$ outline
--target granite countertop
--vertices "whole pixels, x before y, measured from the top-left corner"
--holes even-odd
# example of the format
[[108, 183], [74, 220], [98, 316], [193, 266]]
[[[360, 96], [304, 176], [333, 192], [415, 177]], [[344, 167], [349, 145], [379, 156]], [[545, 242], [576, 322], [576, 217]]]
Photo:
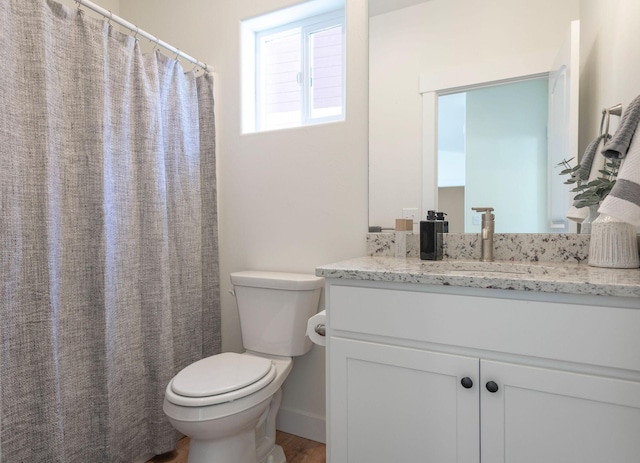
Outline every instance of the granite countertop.
[[568, 294], [629, 297], [640, 298], [640, 269], [612, 269], [592, 267], [584, 263], [554, 262], [500, 261], [485, 263], [474, 260], [458, 260], [424, 261], [417, 258], [400, 258], [380, 256], [368, 256], [321, 266], [316, 269], [316, 275], [328, 278], [437, 285]]

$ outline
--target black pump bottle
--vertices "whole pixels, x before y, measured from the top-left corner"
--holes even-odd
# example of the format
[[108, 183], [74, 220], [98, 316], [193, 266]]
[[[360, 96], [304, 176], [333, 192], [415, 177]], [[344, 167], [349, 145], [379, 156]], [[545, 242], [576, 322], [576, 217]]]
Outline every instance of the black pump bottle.
[[437, 219], [435, 211], [428, 211], [426, 220], [420, 222], [420, 259], [425, 260], [443, 260], [443, 231], [444, 225], [443, 221]]

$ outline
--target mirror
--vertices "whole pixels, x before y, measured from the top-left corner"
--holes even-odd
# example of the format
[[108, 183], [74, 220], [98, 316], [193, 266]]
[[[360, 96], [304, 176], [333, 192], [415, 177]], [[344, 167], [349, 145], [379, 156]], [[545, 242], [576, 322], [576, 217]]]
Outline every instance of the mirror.
[[448, 211], [449, 232], [477, 233], [480, 229], [480, 215], [470, 209], [476, 206], [489, 205], [509, 219], [497, 223], [497, 231], [503, 233], [550, 233], [547, 218], [547, 135], [548, 113], [548, 81], [545, 77], [467, 90], [438, 96], [437, 179], [438, 194], [437, 211]]
[[[369, 154], [370, 158], [369, 225], [392, 229], [395, 218], [412, 216], [417, 208], [417, 221], [430, 209], [435, 208], [449, 213], [450, 225], [455, 216], [471, 215], [470, 206], [492, 206], [496, 208], [498, 232], [529, 232], [564, 231], [553, 218], [545, 218], [545, 230], [532, 228], [500, 229], [498, 225], [519, 222], [511, 212], [501, 211], [496, 201], [474, 194], [482, 204], [469, 197], [465, 205], [454, 211], [452, 204], [440, 203], [436, 180], [439, 162], [428, 149], [437, 137], [424, 128], [430, 125], [435, 131], [437, 111], [430, 115], [428, 98], [433, 98], [432, 107], [438, 109], [442, 97], [470, 89], [480, 83], [484, 86], [516, 77], [547, 75], [572, 19], [578, 18], [577, 2], [561, 5], [547, 0], [531, 9], [516, 6], [509, 0], [501, 0], [488, 5], [466, 0], [407, 0], [393, 3], [401, 8], [394, 9], [380, 0], [369, 0], [370, 12], [369, 30], [370, 36], [370, 131]], [[521, 206], [525, 210], [564, 201], [565, 193], [552, 191], [547, 194], [538, 194], [538, 203]], [[548, 161], [543, 168], [545, 178], [559, 177]], [[514, 108], [526, 113], [529, 104], [513, 100]], [[503, 173], [503, 179], [518, 179], [528, 173]], [[465, 217], [470, 226], [457, 231], [473, 232], [473, 217]], [[479, 169], [470, 169], [466, 182], [472, 182]], [[494, 180], [483, 184], [507, 183]], [[531, 210], [531, 218], [539, 214]], [[475, 130], [467, 125], [466, 132]]]

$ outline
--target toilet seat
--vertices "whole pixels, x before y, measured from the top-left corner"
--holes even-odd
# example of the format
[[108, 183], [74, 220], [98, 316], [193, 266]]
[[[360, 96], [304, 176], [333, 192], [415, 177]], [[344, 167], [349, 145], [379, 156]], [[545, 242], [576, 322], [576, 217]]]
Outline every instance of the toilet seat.
[[276, 368], [272, 361], [266, 358], [234, 353], [223, 353], [202, 359], [186, 367], [175, 376], [167, 387], [167, 399], [177, 405], [199, 407], [233, 401], [253, 393], [263, 388], [271, 382], [276, 377]]

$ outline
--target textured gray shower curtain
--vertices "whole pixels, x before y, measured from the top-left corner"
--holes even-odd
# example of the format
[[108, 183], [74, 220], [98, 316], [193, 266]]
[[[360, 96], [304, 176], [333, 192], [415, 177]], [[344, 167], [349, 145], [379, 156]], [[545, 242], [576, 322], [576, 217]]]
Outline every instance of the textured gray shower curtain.
[[135, 39], [110, 27], [108, 23], [48, 0], [1, 0], [0, 5], [0, 367], [0, 462], [61, 463], [129, 462], [145, 453], [159, 453], [172, 449], [176, 438], [161, 409], [165, 386], [179, 368], [220, 350], [219, 289], [212, 77], [183, 72], [180, 63], [157, 52], [143, 55]]

